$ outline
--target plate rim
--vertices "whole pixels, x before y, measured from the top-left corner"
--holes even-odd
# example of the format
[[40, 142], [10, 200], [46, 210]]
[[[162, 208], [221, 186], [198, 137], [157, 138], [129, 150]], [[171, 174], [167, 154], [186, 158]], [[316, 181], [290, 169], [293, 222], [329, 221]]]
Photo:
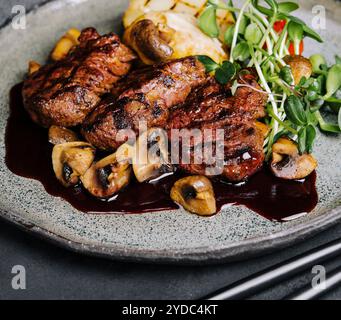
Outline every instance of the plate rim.
[[[291, 227], [284, 231], [280, 231], [270, 235], [256, 237], [238, 242], [220, 246], [204, 247], [188, 249], [168, 249], [167, 251], [155, 249], [127, 248], [127, 246], [120, 246], [113, 244], [89, 245], [66, 238], [42, 227], [36, 225], [24, 218], [13, 210], [10, 212], [0, 207], [0, 216], [1, 220], [5, 221], [34, 236], [40, 238], [60, 247], [76, 253], [119, 261], [130, 262], [184, 265], [204, 265], [244, 260], [244, 259], [267, 254], [275, 248], [279, 249], [287, 247], [294, 243], [301, 242], [331, 227], [341, 221], [341, 204], [335, 208], [326, 212], [320, 216], [315, 217], [308, 222], [301, 223]], [[42, 2], [26, 12], [27, 15], [44, 7], [59, 2], [68, 2], [71, 0], [44, 0]], [[8, 18], [0, 27], [0, 31], [10, 24], [12, 18]], [[257, 241], [257, 247], [250, 245]]]
[[[237, 244], [224, 245], [220, 247], [202, 247], [189, 250], [187, 248], [174, 250], [140, 249], [129, 248], [112, 244], [92, 245], [86, 244], [68, 239], [44, 228], [37, 226], [18, 215], [0, 209], [0, 218], [11, 224], [16, 226], [27, 233], [70, 251], [90, 256], [118, 261], [128, 262], [149, 263], [181, 265], [203, 265], [220, 264], [229, 262], [240, 261], [258, 256], [265, 255], [275, 249], [285, 248], [295, 243], [301, 242], [331, 227], [341, 221], [341, 206], [324, 213], [328, 216], [322, 215], [313, 219], [308, 223], [299, 224], [287, 230], [275, 233], [269, 236], [261, 236], [241, 241]], [[257, 241], [257, 247], [250, 245]]]

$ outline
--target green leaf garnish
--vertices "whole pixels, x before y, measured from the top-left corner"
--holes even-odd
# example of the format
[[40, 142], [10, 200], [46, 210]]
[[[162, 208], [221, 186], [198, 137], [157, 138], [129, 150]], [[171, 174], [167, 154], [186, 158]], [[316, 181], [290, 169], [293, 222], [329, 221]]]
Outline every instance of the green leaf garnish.
[[298, 136], [298, 144], [299, 150], [301, 154], [306, 153], [312, 153], [313, 149], [314, 142], [316, 137], [316, 130], [314, 126], [313, 125], [309, 125], [300, 129]]
[[[301, 42], [304, 37], [309, 37], [319, 42], [323, 42], [321, 36], [300, 19], [290, 14], [299, 8], [298, 4], [289, 0], [285, 2], [278, 2], [274, 0], [247, 0], [241, 8], [235, 8], [231, 0], [209, 0], [206, 8], [199, 18], [199, 25], [202, 31], [211, 37], [218, 38], [220, 34], [219, 25], [217, 21], [217, 10], [226, 10], [232, 12], [236, 25], [228, 26], [224, 34], [224, 43], [231, 48], [230, 57], [231, 63], [226, 62], [220, 64], [205, 56], [197, 57], [205, 66], [207, 72], [214, 74], [217, 81], [225, 86], [231, 79], [235, 80], [232, 89], [233, 95], [238, 87], [238, 81], [234, 79], [238, 68], [247, 67], [254, 68], [259, 77], [259, 82], [263, 90], [267, 92], [269, 99], [267, 110], [268, 117], [264, 121], [272, 128], [267, 141], [265, 153], [271, 154], [272, 145], [281, 134], [290, 134], [291, 138], [296, 140], [299, 145], [300, 152], [312, 152], [314, 142], [316, 138], [316, 129], [318, 125], [323, 132], [341, 133], [341, 98], [336, 94], [341, 86], [341, 57], [335, 56], [336, 64], [331, 68], [329, 68], [324, 57], [318, 54], [310, 57], [313, 68], [313, 75], [307, 79], [303, 77], [298, 85], [293, 85], [293, 75], [290, 67], [284, 64], [283, 59], [290, 49], [289, 44], [294, 43], [295, 51], [299, 55]], [[325, 105], [334, 112], [338, 118], [337, 124], [326, 122], [319, 111]], [[233, 60], [241, 62], [233, 64]]]
[[293, 83], [294, 79], [292, 74], [291, 69], [289, 66], [286, 66], [281, 69], [279, 74], [280, 78], [286, 82], [287, 84], [291, 85]]
[[311, 38], [321, 43], [323, 42], [323, 40], [319, 34], [307, 26], [305, 22], [298, 18], [287, 14], [285, 13], [283, 13], [286, 17], [287, 18], [291, 21], [301, 25], [306, 36]]
[[230, 61], [225, 61], [220, 68], [217, 69], [215, 75], [216, 78], [219, 83], [224, 85], [228, 83], [235, 75], [236, 73], [236, 69], [233, 63], [229, 62]]
[[282, 2], [278, 4], [278, 8], [280, 12], [287, 13], [293, 12], [299, 8], [299, 5], [297, 3], [291, 2]]
[[312, 125], [314, 126], [318, 125], [318, 120], [316, 116], [315, 111], [312, 111], [308, 109], [306, 112], [307, 120], [308, 125]]
[[321, 43], [323, 42], [323, 40], [319, 34], [306, 25], [306, 23], [302, 20], [294, 16], [288, 14], [284, 12], [283, 11], [280, 15], [284, 18], [301, 25], [303, 28], [303, 29], [305, 36], [309, 37]]
[[289, 96], [285, 104], [284, 108], [287, 116], [290, 121], [296, 125], [300, 126], [304, 126], [307, 122], [307, 119], [305, 111], [302, 103], [299, 98], [293, 95], [292, 95], [290, 96]]
[[321, 43], [323, 42], [323, 40], [319, 34], [310, 28], [305, 24], [303, 25], [303, 29], [305, 36], [306, 36], [315, 40]]
[[233, 57], [235, 60], [244, 61], [250, 57], [250, 53], [249, 46], [247, 42], [243, 41], [244, 42], [239, 42], [234, 49], [232, 53]]
[[319, 123], [321, 130], [330, 133], [340, 133], [341, 131], [341, 126], [340, 128], [339, 124], [327, 123], [323, 118], [320, 112], [318, 111], [315, 113]]
[[308, 101], [313, 101], [318, 100], [319, 96], [317, 91], [313, 90], [308, 90], [306, 94], [306, 99], [307, 97]]
[[307, 132], [305, 127], [299, 131], [298, 138], [298, 144], [299, 150], [301, 154], [305, 153], [306, 149]]
[[316, 73], [320, 73], [322, 71], [321, 66], [326, 64], [326, 61], [323, 55], [317, 54], [313, 54], [309, 59], [312, 65], [313, 72]]
[[202, 55], [198, 55], [200, 56], [197, 56], [198, 60], [204, 65], [207, 73], [210, 73], [214, 71], [220, 67], [221, 66], [214, 61], [214, 60], [207, 56]]
[[199, 26], [202, 31], [210, 37], [213, 38], [218, 38], [220, 31], [217, 22], [217, 14], [216, 16], [217, 11], [216, 7], [212, 5], [209, 5], [200, 16], [198, 20]]
[[232, 45], [233, 37], [235, 31], [235, 27], [236, 26], [233, 25], [229, 26], [226, 30], [224, 37], [224, 42], [229, 46], [231, 46]]
[[207, 73], [215, 72], [215, 77], [218, 82], [224, 85], [226, 84], [235, 76], [236, 72], [236, 66], [232, 63], [228, 61], [223, 62], [223, 64], [221, 65], [217, 63], [209, 57], [207, 56], [200, 55], [196, 57], [205, 67]]
[[303, 26], [300, 24], [293, 21], [290, 21], [288, 25], [288, 33], [291, 40], [295, 42], [295, 41], [299, 41], [300, 42], [303, 38]]
[[327, 93], [325, 96], [325, 98], [329, 98], [337, 92], [341, 86], [341, 65], [339, 64], [334, 64], [330, 69], [327, 76], [327, 80], [326, 87]]
[[258, 24], [252, 23], [247, 26], [245, 31], [244, 38], [249, 42], [254, 44], [258, 44], [261, 41], [262, 37], [262, 33], [257, 25]]
[[312, 125], [308, 125], [306, 128], [306, 152], [311, 153], [313, 152], [313, 148], [316, 137], [316, 128]]
[[242, 14], [241, 19], [239, 26], [238, 33], [244, 35], [246, 28], [249, 23], [247, 18], [246, 18], [244, 14], [243, 16]]

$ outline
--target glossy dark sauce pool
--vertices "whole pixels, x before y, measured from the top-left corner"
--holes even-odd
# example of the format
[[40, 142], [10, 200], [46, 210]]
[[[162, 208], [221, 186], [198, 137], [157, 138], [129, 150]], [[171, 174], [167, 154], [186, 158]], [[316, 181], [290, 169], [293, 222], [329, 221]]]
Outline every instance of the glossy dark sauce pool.
[[[54, 175], [51, 160], [52, 146], [48, 144], [47, 130], [43, 129], [32, 123], [24, 109], [21, 95], [22, 83], [12, 88], [10, 95], [10, 117], [8, 121], [6, 132], [6, 164], [13, 173], [20, 176], [40, 181], [50, 195], [62, 198], [77, 209], [85, 213], [99, 214], [122, 213], [135, 213], [154, 212], [179, 208], [172, 201], [169, 196], [170, 191], [175, 181], [184, 176], [184, 173], [176, 173], [157, 182], [140, 184], [134, 181], [112, 201], [106, 202], [93, 198], [80, 188], [66, 189], [58, 183]], [[220, 181], [213, 181], [218, 208], [228, 205], [244, 205], [261, 215], [271, 220], [284, 221], [301, 214], [311, 212], [317, 204], [318, 197], [315, 185], [316, 179], [315, 172], [303, 182], [291, 181], [284, 181], [273, 176], [267, 169], [263, 169], [243, 185], [235, 185]]]

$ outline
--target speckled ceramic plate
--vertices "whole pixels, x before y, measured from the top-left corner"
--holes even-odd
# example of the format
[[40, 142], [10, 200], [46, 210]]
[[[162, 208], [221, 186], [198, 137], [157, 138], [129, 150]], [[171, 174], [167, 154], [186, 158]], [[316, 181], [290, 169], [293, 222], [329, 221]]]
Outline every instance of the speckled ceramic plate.
[[[53, 197], [47, 194], [39, 182], [15, 176], [6, 167], [4, 160], [5, 156], [4, 137], [6, 124], [9, 112], [9, 91], [12, 86], [22, 80], [30, 59], [44, 61], [51, 48], [59, 36], [68, 28], [74, 26], [81, 28], [88, 26], [94, 26], [102, 32], [113, 30], [119, 32], [121, 25], [121, 16], [127, 5], [127, 1], [119, 0], [63, 0], [46, 4], [27, 14], [27, 30], [14, 30], [11, 25], [4, 26], [0, 33], [0, 215], [4, 218], [31, 232], [78, 252], [118, 259], [174, 263], [200, 263], [245, 258], [290, 245], [330, 226], [341, 220], [341, 138], [332, 136], [320, 136], [316, 148], [316, 155], [319, 161], [318, 178], [317, 185], [320, 199], [317, 208], [310, 214], [296, 220], [282, 224], [269, 221], [243, 207], [230, 207], [218, 215], [208, 219], [204, 219], [181, 211], [177, 211], [138, 215], [87, 215], [77, 211], [62, 199]], [[322, 45], [307, 43], [307, 52], [323, 52], [330, 60], [335, 53], [341, 53], [341, 12], [340, 7], [333, 2], [326, 2], [329, 9], [328, 13], [327, 30], [322, 32], [326, 42]], [[307, 21], [311, 21], [311, 1], [305, 1], [299, 15]]]

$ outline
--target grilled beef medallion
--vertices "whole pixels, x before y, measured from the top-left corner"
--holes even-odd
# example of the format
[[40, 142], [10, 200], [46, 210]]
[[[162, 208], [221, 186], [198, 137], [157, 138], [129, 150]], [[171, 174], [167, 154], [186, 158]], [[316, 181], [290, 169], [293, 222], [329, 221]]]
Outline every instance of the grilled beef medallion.
[[[264, 160], [263, 146], [264, 142], [264, 135], [256, 124], [256, 120], [265, 116], [265, 106], [267, 99], [267, 95], [258, 91], [260, 88], [252, 75], [248, 75], [243, 78], [243, 82], [248, 87], [240, 87], [233, 96], [224, 88], [217, 92], [210, 84], [204, 89], [197, 90], [185, 104], [177, 109], [171, 114], [167, 126], [172, 148], [172, 155], [177, 157], [180, 168], [189, 173], [210, 176], [222, 175], [230, 181], [235, 182], [240, 182], [251, 176], [261, 168]], [[196, 131], [180, 131], [181, 135], [172, 129], [196, 129]], [[179, 150], [179, 154], [175, 153], [173, 146]], [[220, 134], [216, 133], [219, 128], [221, 130]], [[185, 137], [187, 132], [189, 136]]]
[[194, 57], [188, 57], [163, 64], [134, 71], [130, 74], [113, 88], [111, 96], [103, 100], [97, 108], [89, 115], [84, 124], [82, 132], [87, 141], [99, 148], [111, 150], [116, 149], [126, 141], [117, 138], [117, 133], [123, 129], [131, 129], [138, 133], [140, 121], [145, 121], [148, 128], [153, 127], [166, 128], [171, 108], [184, 103], [193, 89], [206, 83], [209, 79], [202, 64]]
[[[256, 125], [256, 120], [265, 116], [265, 105], [268, 97], [261, 92], [255, 77], [251, 74], [242, 75], [241, 85], [233, 96], [229, 87], [220, 85], [211, 77], [206, 74], [203, 66], [195, 57], [189, 57], [157, 66], [135, 71], [115, 86], [110, 97], [106, 98], [87, 118], [83, 126], [82, 132], [88, 142], [102, 149], [114, 150], [124, 143], [127, 136], [118, 138], [118, 132], [122, 129], [132, 129], [138, 134], [138, 126], [140, 121], [145, 121], [148, 128], [157, 127], [168, 130], [170, 140], [176, 147], [180, 144], [180, 150], [189, 150], [186, 159], [179, 157], [180, 168], [190, 173], [206, 175], [224, 175], [228, 180], [237, 182], [244, 180], [253, 174], [261, 167], [264, 160], [263, 146], [265, 137]], [[173, 129], [197, 129], [204, 140], [198, 141], [192, 137], [193, 131], [187, 131], [189, 135], [186, 139], [186, 132], [181, 131], [180, 138], [172, 136]], [[204, 146], [201, 160], [197, 158], [198, 154], [194, 152], [198, 146]], [[205, 129], [210, 129], [211, 137], [205, 137]], [[209, 153], [214, 157], [208, 162], [206, 158]], [[219, 137], [216, 133], [217, 129], [221, 129]]]
[[96, 106], [99, 102], [102, 96], [113, 88], [113, 85], [129, 72], [132, 62], [136, 57], [132, 51], [120, 42], [119, 37], [112, 33], [102, 36], [99, 35], [96, 30], [92, 28], [84, 29], [79, 38], [79, 45], [73, 48], [67, 57], [57, 62], [48, 64], [32, 74], [27, 79], [24, 83], [23, 94], [25, 107], [33, 121], [44, 127], [48, 127], [54, 125], [69, 127], [75, 126], [83, 123], [84, 119]]

